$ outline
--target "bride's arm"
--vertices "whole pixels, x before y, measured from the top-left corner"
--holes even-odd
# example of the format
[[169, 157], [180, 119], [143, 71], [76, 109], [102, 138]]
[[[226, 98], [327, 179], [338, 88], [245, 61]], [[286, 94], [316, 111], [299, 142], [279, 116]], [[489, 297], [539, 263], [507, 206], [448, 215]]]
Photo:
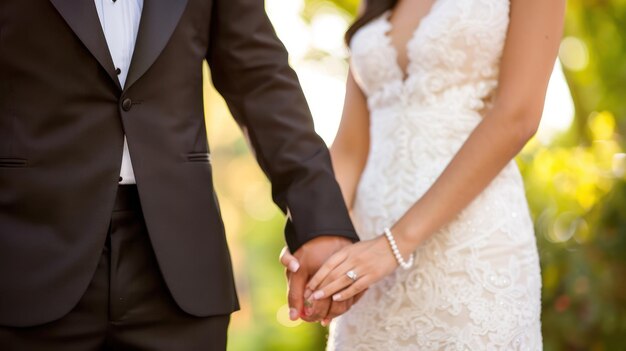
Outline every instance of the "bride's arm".
[[489, 184], [520, 151], [537, 130], [543, 110], [546, 90], [557, 53], [562, 33], [565, 5], [565, 0], [513, 0], [511, 4], [511, 21], [503, 54], [498, 88], [494, 106], [473, 132], [439, 178], [420, 200], [403, 216], [393, 228], [404, 249], [405, 254], [413, 250], [431, 234], [450, 221], [489, 185]]
[[[401, 253], [405, 258], [430, 236], [457, 216], [459, 212], [475, 199], [516, 155], [537, 130], [542, 112], [547, 86], [557, 53], [562, 32], [565, 4], [565, 0], [512, 0], [508, 33], [501, 63], [499, 85], [494, 106], [472, 133], [441, 175], [432, 186], [407, 212], [392, 229]], [[347, 247], [330, 258], [312, 279], [308, 286], [311, 290], [319, 289], [312, 297], [319, 298], [341, 292], [333, 297], [338, 300], [349, 298], [398, 268], [397, 263], [391, 254], [385, 236], [376, 239], [363, 242]], [[355, 270], [361, 277], [353, 284], [344, 274], [349, 270]]]
[[341, 122], [335, 139], [330, 149], [331, 158], [336, 177], [342, 191], [345, 203], [350, 211], [353, 207], [356, 190], [362, 173], [366, 163], [369, 151], [369, 113], [366, 102], [366, 99], [363, 93], [356, 83], [351, 73], [349, 73], [346, 86], [346, 92], [344, 105]]

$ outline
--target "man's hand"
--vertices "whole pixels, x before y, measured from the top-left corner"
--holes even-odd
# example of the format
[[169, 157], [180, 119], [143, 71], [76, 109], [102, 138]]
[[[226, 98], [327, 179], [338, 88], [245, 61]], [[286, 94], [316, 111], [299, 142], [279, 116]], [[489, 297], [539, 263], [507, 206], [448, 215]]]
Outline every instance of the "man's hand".
[[309, 280], [325, 262], [332, 255], [347, 246], [351, 245], [351, 242], [346, 238], [334, 236], [323, 236], [311, 240], [305, 244], [292, 255], [285, 248], [281, 254], [281, 262], [287, 269], [287, 276], [289, 284], [289, 289], [288, 298], [290, 309], [290, 319], [294, 320], [301, 318], [306, 321], [311, 322], [321, 321], [327, 323], [331, 319], [344, 313], [352, 306], [354, 299], [350, 299], [342, 302], [334, 302], [329, 298], [312, 302], [309, 298], [313, 291], [306, 291], [306, 286]]

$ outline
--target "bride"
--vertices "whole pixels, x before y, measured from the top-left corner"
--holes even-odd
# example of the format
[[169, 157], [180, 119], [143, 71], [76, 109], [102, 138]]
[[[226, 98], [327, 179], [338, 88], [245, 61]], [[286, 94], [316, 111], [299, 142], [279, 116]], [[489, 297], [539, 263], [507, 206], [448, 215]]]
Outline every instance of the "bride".
[[[335, 301], [345, 301], [367, 290], [359, 302], [331, 324], [328, 350], [541, 350], [540, 300], [541, 278], [536, 243], [521, 176], [513, 159], [536, 131], [542, 112], [546, 88], [558, 49], [566, 0], [368, 0], [360, 16], [346, 34], [352, 53], [343, 118], [331, 152], [336, 174], [362, 241], [334, 254], [310, 280], [305, 298], [312, 302], [331, 297]], [[285, 252], [281, 261], [287, 266], [296, 258]]]

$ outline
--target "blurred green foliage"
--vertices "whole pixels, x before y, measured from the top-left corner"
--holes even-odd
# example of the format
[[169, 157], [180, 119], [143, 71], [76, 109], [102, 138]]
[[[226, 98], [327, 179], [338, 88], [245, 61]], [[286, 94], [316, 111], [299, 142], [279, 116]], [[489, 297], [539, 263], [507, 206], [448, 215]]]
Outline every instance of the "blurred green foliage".
[[623, 152], [626, 127], [626, 1], [569, 0], [565, 30], [559, 56], [573, 97], [576, 113], [572, 128], [547, 148], [535, 144], [528, 147], [519, 159], [526, 183], [528, 200], [535, 217], [543, 271], [543, 324], [545, 350], [626, 350], [626, 181], [626, 157]]
[[[525, 179], [529, 204], [535, 220], [543, 273], [543, 330], [545, 350], [626, 350], [626, 160], [624, 140], [626, 133], [626, 0], [569, 0], [564, 39], [559, 54], [575, 105], [575, 118], [571, 128], [546, 146], [533, 139], [517, 159]], [[221, 99], [207, 84], [206, 95], [207, 125], [215, 162], [215, 179], [233, 255], [242, 310], [233, 316], [230, 333], [229, 350], [320, 350], [324, 348], [326, 330], [318, 325], [292, 323], [287, 319], [285, 274], [276, 260], [284, 242], [282, 236], [283, 217], [271, 202], [270, 187], [257, 166]], [[318, 10], [332, 6], [351, 17], [356, 11], [359, 0], [307, 0], [302, 15], [305, 20], [312, 20]]]

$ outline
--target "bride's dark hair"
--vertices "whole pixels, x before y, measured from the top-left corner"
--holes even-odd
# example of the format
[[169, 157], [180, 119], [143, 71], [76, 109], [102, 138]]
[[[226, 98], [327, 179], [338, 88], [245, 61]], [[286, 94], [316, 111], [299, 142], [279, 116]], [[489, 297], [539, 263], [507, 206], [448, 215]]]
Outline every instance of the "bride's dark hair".
[[352, 38], [357, 31], [362, 27], [388, 10], [392, 9], [396, 4], [399, 0], [364, 0], [364, 10], [362, 13], [348, 29], [345, 35], [345, 40], [347, 45], [349, 45]]

